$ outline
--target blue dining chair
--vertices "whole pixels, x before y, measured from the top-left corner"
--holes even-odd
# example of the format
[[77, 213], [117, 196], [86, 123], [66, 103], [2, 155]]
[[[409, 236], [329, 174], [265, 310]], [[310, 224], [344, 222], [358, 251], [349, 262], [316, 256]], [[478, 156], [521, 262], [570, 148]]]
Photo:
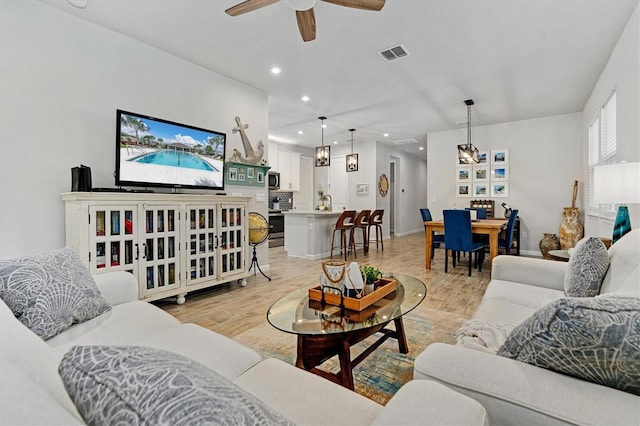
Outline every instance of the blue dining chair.
[[[444, 234], [437, 234], [434, 232], [432, 232], [432, 242], [433, 240], [432, 247], [432, 258], [434, 257], [434, 253], [436, 248], [440, 247], [441, 244], [444, 244]], [[420, 211], [422, 218], [423, 222], [432, 221], [432, 216], [428, 208], [421, 208]]]
[[506, 230], [504, 234], [504, 238], [499, 237], [498, 242], [498, 250], [503, 249], [505, 250], [505, 254], [510, 255], [513, 237], [515, 225], [518, 213], [518, 209], [514, 209], [511, 213], [508, 221]]
[[475, 208], [465, 208], [465, 210], [475, 210], [477, 213], [477, 219], [486, 219], [487, 217], [487, 210], [484, 208], [477, 208], [473, 207]]
[[448, 273], [448, 252], [452, 250], [453, 266], [456, 267], [456, 253], [461, 252], [469, 252], [469, 276], [471, 276], [472, 262], [472, 253], [475, 253], [475, 263], [478, 267], [479, 272], [481, 272], [482, 263], [484, 259], [484, 244], [473, 240], [470, 210], [443, 210], [445, 234], [445, 273]]

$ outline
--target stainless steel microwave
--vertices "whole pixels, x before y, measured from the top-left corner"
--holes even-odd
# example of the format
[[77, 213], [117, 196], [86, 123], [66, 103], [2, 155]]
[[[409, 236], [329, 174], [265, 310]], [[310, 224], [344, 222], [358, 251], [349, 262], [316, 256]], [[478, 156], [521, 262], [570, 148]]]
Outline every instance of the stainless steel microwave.
[[268, 172], [268, 186], [269, 190], [279, 190], [280, 188], [280, 173], [276, 172]]

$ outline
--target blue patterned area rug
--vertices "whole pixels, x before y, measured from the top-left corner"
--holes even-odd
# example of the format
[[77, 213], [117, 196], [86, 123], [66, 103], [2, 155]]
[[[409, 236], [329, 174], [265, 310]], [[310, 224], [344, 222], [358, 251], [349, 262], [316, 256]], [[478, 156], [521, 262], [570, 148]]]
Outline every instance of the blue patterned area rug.
[[[397, 341], [393, 338], [386, 341], [354, 369], [354, 379], [356, 392], [384, 405], [402, 385], [413, 378], [413, 359], [433, 342], [455, 343], [455, 332], [467, 318], [460, 315], [428, 308], [421, 306], [404, 316], [404, 323], [409, 349], [409, 354], [399, 354]], [[279, 331], [266, 323], [253, 328], [234, 337], [234, 339], [254, 349], [265, 358], [276, 358], [295, 365], [297, 336]], [[378, 338], [374, 335], [351, 348], [352, 359]], [[339, 370], [338, 358], [334, 357], [319, 367], [325, 370], [335, 372]], [[387, 326], [393, 329], [393, 323]]]

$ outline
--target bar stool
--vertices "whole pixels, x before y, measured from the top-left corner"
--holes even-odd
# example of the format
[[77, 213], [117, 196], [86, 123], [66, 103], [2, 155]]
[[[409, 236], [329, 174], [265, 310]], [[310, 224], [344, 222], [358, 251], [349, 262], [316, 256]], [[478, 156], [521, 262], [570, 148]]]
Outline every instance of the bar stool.
[[355, 256], [355, 244], [353, 238], [353, 230], [356, 214], [356, 210], [344, 210], [337, 220], [333, 230], [331, 244], [330, 258], [333, 258], [334, 242], [336, 232], [340, 233], [340, 249], [341, 255], [344, 251], [344, 259], [347, 260], [348, 251], [352, 248]]
[[355, 234], [357, 229], [362, 229], [363, 245], [363, 249], [364, 255], [368, 254], [369, 245], [368, 234], [369, 218], [372, 210], [361, 210], [356, 216], [354, 222], [353, 233], [352, 238], [354, 242], [354, 248], [356, 244], [355, 241]]
[[382, 251], [384, 251], [383, 238], [383, 231], [382, 229], [384, 210], [382, 209], [378, 210], [374, 210], [369, 219], [368, 231], [368, 235], [371, 236], [371, 227], [375, 227], [376, 240], [375, 238], [376, 244], [376, 249], [378, 249], [378, 244], [379, 242], [382, 248]]

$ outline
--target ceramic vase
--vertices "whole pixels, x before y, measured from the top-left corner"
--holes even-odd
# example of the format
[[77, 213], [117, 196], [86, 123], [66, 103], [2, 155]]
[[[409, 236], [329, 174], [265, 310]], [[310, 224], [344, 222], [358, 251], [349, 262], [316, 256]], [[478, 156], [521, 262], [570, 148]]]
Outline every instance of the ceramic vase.
[[551, 259], [552, 257], [547, 253], [551, 250], [558, 250], [561, 246], [560, 241], [556, 235], [551, 233], [544, 233], [544, 238], [539, 242], [539, 247], [544, 259]]
[[582, 237], [583, 235], [583, 227], [578, 220], [579, 218], [579, 212], [578, 208], [570, 207], [565, 207], [563, 210], [564, 219], [559, 228], [559, 232], [561, 249], [566, 250], [573, 248]]

